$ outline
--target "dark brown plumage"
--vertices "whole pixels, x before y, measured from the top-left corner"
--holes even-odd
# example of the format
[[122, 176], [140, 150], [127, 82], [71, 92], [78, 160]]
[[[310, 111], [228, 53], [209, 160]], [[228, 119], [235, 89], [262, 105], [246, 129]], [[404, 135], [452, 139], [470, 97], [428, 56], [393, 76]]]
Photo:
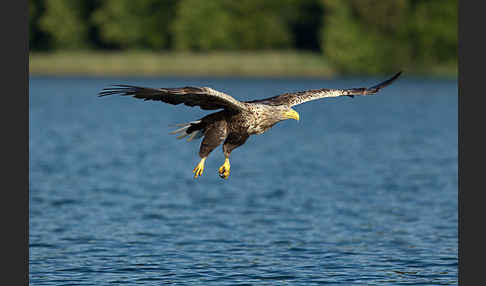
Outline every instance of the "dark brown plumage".
[[309, 90], [284, 94], [264, 99], [249, 101], [239, 101], [226, 94], [207, 87], [157, 88], [151, 88], [127, 85], [115, 85], [100, 92], [98, 96], [115, 95], [130, 96], [146, 100], [154, 100], [176, 105], [183, 103], [188, 106], [198, 106], [202, 109], [207, 110], [223, 109], [217, 112], [212, 113], [196, 121], [177, 125], [181, 127], [170, 134], [179, 134], [178, 139], [188, 136], [188, 141], [198, 138], [204, 137], [201, 143], [199, 154], [202, 159], [193, 171], [196, 177], [200, 176], [203, 172], [205, 160], [216, 147], [223, 143], [223, 151], [226, 159], [224, 164], [219, 168], [220, 177], [227, 179], [230, 171], [229, 156], [234, 149], [244, 144], [250, 135], [263, 133], [279, 122], [286, 119], [294, 119], [299, 120], [299, 114], [290, 107], [309, 101], [329, 97], [346, 96], [350, 97], [375, 94], [398, 78], [402, 72], [398, 72], [392, 77], [369, 88], [323, 89]]

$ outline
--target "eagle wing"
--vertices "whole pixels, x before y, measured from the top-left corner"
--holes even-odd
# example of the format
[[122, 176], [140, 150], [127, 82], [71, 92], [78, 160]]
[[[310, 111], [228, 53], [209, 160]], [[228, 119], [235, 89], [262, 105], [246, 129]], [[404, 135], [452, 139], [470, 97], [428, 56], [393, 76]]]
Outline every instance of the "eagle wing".
[[142, 99], [147, 100], [161, 101], [170, 104], [177, 105], [182, 103], [188, 106], [198, 106], [202, 109], [206, 110], [225, 109], [236, 111], [240, 111], [246, 108], [243, 103], [228, 95], [208, 87], [192, 87], [190, 86], [178, 88], [151, 88], [128, 85], [111, 85], [113, 86], [102, 90], [99, 94], [100, 97], [115, 94], [125, 96], [131, 96]]
[[338, 89], [327, 89], [325, 88], [321, 89], [309, 90], [291, 93], [288, 93], [264, 99], [260, 100], [250, 101], [252, 103], [258, 103], [270, 105], [281, 105], [294, 106], [309, 101], [329, 97], [348, 96], [352, 98], [355, 96], [364, 95], [369, 95], [377, 93], [381, 89], [387, 86], [397, 79], [402, 72], [400, 71], [390, 78], [371, 87], [367, 88], [360, 88]]

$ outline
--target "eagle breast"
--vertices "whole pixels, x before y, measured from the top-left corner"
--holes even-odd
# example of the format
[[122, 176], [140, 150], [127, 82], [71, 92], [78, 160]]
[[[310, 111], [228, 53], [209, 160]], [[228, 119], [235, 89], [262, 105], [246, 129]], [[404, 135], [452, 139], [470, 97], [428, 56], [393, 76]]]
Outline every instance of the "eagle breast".
[[242, 113], [242, 115], [245, 119], [245, 121], [247, 128], [247, 132], [250, 134], [261, 134], [268, 130], [274, 125], [280, 121], [286, 119], [283, 115], [283, 112], [287, 109], [279, 106], [273, 106], [262, 104], [248, 104], [247, 112]]

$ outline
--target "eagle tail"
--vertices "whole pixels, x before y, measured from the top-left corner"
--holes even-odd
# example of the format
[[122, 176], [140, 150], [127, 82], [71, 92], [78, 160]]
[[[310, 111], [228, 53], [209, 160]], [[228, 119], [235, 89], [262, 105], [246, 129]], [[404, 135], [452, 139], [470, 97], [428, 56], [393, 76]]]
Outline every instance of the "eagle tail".
[[176, 124], [175, 126], [181, 127], [180, 128], [171, 132], [169, 132], [169, 134], [178, 135], [176, 139], [182, 139], [188, 136], [187, 141], [188, 142], [192, 141], [194, 139], [198, 139], [202, 137], [203, 135], [203, 130], [201, 129], [192, 128], [190, 127], [196, 126], [202, 121], [198, 120], [197, 121], [187, 122], [189, 123]]

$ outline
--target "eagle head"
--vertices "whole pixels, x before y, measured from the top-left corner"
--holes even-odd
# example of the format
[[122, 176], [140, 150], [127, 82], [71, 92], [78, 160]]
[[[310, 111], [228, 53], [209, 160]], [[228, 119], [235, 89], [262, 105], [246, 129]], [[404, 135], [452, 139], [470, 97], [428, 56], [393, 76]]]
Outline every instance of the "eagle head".
[[300, 118], [299, 113], [297, 113], [294, 109], [290, 108], [289, 108], [285, 110], [284, 109], [283, 115], [284, 119], [293, 119], [299, 121]]

